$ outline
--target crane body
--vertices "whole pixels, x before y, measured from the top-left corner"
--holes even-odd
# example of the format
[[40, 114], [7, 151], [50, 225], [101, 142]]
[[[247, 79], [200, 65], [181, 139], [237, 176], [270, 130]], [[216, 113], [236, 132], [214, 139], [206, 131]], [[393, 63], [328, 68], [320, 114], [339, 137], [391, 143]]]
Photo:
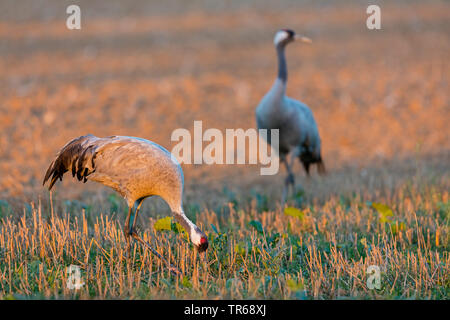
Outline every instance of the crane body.
[[[153, 196], [160, 196], [169, 206], [176, 219], [188, 233], [192, 242], [199, 252], [205, 251], [209, 245], [204, 233], [191, 221], [185, 216], [182, 205], [182, 198], [184, 181], [183, 172], [179, 164], [169, 151], [151, 141], [140, 138], [121, 136], [112, 136], [104, 138], [99, 138], [92, 135], [86, 135], [74, 139], [61, 148], [56, 157], [47, 170], [44, 180], [44, 184], [49, 180], [49, 190], [51, 190], [57, 180], [62, 180], [64, 174], [69, 171], [79, 180], [84, 182], [91, 180], [100, 183], [113, 189], [124, 197], [127, 202], [129, 209], [124, 228], [124, 233], [127, 243], [127, 249], [128, 255], [130, 250], [130, 237], [134, 238], [148, 247], [161, 258], [164, 259], [137, 235], [135, 228], [138, 212], [144, 199]], [[132, 212], [136, 205], [136, 211]]]

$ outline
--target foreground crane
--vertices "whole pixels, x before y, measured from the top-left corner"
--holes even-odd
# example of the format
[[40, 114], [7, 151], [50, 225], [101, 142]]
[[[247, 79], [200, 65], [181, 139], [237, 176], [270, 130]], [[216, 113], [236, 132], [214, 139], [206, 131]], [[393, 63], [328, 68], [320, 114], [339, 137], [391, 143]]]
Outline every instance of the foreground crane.
[[[130, 257], [130, 237], [132, 237], [147, 247], [157, 256], [165, 262], [173, 273], [179, 273], [177, 269], [173, 267], [147, 243], [141, 239], [135, 231], [136, 222], [140, 207], [145, 198], [155, 195], [159, 196], [167, 202], [176, 219], [187, 232], [192, 242], [199, 252], [205, 251], [208, 246], [208, 240], [204, 233], [192, 222], [185, 216], [182, 206], [182, 198], [184, 179], [181, 167], [166, 149], [153, 142], [140, 138], [121, 136], [114, 136], [103, 138], [99, 138], [92, 135], [86, 135], [74, 139], [66, 144], [58, 153], [56, 157], [47, 170], [43, 184], [49, 180], [49, 191], [58, 179], [62, 180], [63, 175], [69, 170], [80, 181], [92, 180], [112, 188], [125, 198], [129, 208], [123, 231], [127, 244], [127, 256]], [[133, 208], [136, 204], [136, 209], [133, 215]]]
[[[303, 103], [290, 98], [286, 96], [287, 70], [287, 65], [285, 55], [285, 49], [286, 45], [297, 40], [307, 43], [311, 43], [311, 39], [295, 34], [293, 30], [283, 29], [277, 32], [274, 38], [274, 44], [276, 48], [278, 60], [278, 75], [272, 87], [263, 98], [256, 109], [256, 118], [258, 129], [279, 129], [279, 151], [280, 161], [285, 164], [288, 175], [285, 181], [282, 199], [282, 207], [285, 204], [289, 187], [290, 184], [294, 190], [295, 184], [295, 180], [291, 169], [294, 159], [298, 157], [309, 177], [310, 164], [317, 164], [319, 174], [325, 174], [325, 169], [321, 154], [321, 141], [316, 123], [313, 115], [310, 109]], [[291, 165], [288, 160], [287, 156], [291, 152], [292, 156]], [[266, 136], [270, 137], [270, 133]]]

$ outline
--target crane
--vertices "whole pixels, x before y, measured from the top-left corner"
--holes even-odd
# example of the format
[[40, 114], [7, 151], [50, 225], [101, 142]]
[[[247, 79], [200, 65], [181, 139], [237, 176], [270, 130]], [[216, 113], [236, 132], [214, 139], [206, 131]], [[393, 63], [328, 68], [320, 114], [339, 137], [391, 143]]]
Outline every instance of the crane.
[[[160, 196], [169, 206], [175, 218], [188, 233], [191, 241], [200, 253], [208, 249], [208, 241], [206, 235], [191, 221], [185, 216], [182, 205], [182, 197], [184, 181], [183, 172], [179, 164], [169, 151], [154, 142], [140, 138], [124, 136], [113, 136], [102, 138], [89, 134], [73, 139], [61, 148], [45, 174], [43, 185], [49, 180], [48, 190], [51, 190], [57, 180], [62, 180], [63, 176], [67, 171], [71, 171], [72, 176], [83, 182], [90, 180], [100, 183], [113, 189], [126, 199], [128, 206], [128, 212], [123, 231], [127, 246], [127, 257], [130, 257], [130, 241], [131, 237], [150, 249], [154, 254], [168, 265], [171, 272], [175, 274], [180, 273], [177, 269], [169, 264], [165, 259], [136, 233], [135, 228], [139, 211], [144, 199], [151, 196]], [[132, 211], [136, 205], [136, 211]]]
[[[295, 179], [291, 167], [295, 158], [299, 158], [306, 172], [308, 177], [310, 173], [310, 166], [315, 163], [320, 174], [325, 174], [325, 168], [321, 154], [321, 140], [319, 134], [317, 125], [312, 112], [306, 104], [286, 96], [286, 87], [288, 75], [287, 65], [285, 55], [285, 49], [288, 44], [294, 41], [300, 41], [306, 43], [311, 43], [311, 39], [297, 34], [293, 31], [288, 29], [281, 29], [275, 34], [274, 41], [274, 45], [276, 49], [278, 61], [278, 74], [276, 80], [271, 88], [262, 99], [256, 109], [256, 120], [258, 129], [265, 129], [269, 132], [267, 141], [270, 145], [270, 129], [279, 129], [279, 150], [280, 161], [285, 164], [288, 175], [285, 180], [282, 198], [282, 206], [284, 206], [289, 189], [290, 184], [294, 190], [295, 184]], [[291, 151], [291, 163], [288, 162], [287, 156]]]

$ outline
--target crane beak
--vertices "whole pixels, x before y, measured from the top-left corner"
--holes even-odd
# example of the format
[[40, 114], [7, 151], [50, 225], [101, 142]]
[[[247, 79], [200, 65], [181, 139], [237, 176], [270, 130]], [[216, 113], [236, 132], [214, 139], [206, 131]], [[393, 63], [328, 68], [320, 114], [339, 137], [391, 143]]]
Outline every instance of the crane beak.
[[310, 44], [311, 42], [312, 44], [312, 40], [309, 38], [304, 36], [298, 35], [296, 34], [294, 37], [295, 40], [298, 41], [299, 41]]

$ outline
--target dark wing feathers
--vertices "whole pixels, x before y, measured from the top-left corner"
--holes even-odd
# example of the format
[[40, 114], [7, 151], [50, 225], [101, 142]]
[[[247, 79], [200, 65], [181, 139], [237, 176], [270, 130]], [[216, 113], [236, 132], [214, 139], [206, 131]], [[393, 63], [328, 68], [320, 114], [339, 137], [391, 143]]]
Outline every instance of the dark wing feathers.
[[63, 176], [67, 171], [71, 170], [72, 176], [76, 177], [80, 181], [86, 182], [89, 175], [95, 171], [95, 166], [94, 162], [95, 154], [95, 146], [86, 142], [90, 139], [96, 138], [92, 135], [86, 135], [74, 139], [65, 145], [58, 153], [54, 161], [50, 165], [46, 173], [43, 183], [44, 185], [52, 175], [49, 186], [50, 191], [59, 177], [61, 181]]
[[90, 174], [89, 169], [92, 168], [93, 170], [93, 158], [96, 154], [92, 152], [93, 146], [90, 146], [86, 148], [81, 150], [81, 154], [80, 156], [76, 158], [75, 162], [72, 167], [72, 175], [74, 172], [74, 170], [75, 166], [76, 168], [77, 179], [81, 181], [83, 178], [85, 183], [87, 181], [86, 177]]

